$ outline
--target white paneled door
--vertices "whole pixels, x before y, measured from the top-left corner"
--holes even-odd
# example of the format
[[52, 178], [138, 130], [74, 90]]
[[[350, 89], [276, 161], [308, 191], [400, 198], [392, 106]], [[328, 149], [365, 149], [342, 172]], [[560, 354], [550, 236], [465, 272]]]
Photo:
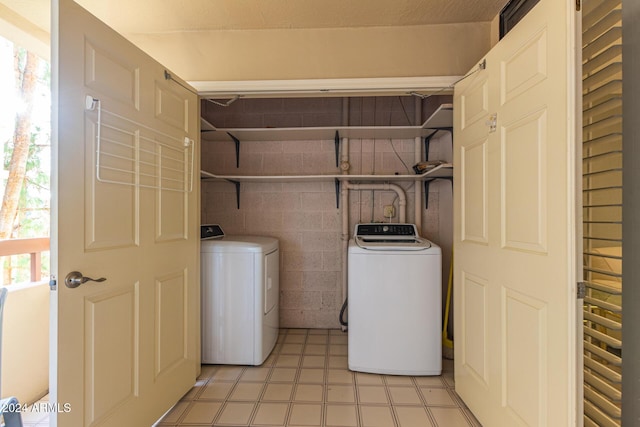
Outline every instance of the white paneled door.
[[[199, 106], [197, 95], [188, 90], [183, 82], [168, 78], [163, 67], [72, 1], [53, 1], [53, 123], [54, 127], [52, 269], [59, 283], [52, 293], [52, 398], [61, 409], [52, 419], [53, 426], [149, 426], [194, 385], [199, 368], [199, 236], [199, 181], [193, 173], [199, 170], [198, 128]], [[65, 277], [74, 271], [81, 272], [76, 276], [106, 281], [76, 281], [77, 287], [65, 286]]]
[[541, 0], [486, 56], [486, 69], [479, 68], [456, 86], [454, 100], [454, 142], [455, 352], [455, 389], [484, 426], [576, 426], [577, 383], [576, 318], [576, 201], [575, 70], [576, 62], [575, 24], [577, 14], [574, 0]]

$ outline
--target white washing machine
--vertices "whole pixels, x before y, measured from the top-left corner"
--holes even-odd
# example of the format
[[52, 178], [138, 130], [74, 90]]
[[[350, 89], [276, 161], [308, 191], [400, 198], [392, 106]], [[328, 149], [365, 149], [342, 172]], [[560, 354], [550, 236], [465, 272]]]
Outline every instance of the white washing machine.
[[261, 365], [274, 348], [278, 336], [279, 320], [279, 242], [276, 238], [257, 236], [226, 236], [213, 230], [219, 238], [208, 240], [203, 230], [201, 245], [201, 303], [202, 363], [217, 364]]
[[398, 375], [440, 375], [442, 370], [441, 331], [442, 327], [441, 248], [420, 236], [414, 224], [357, 224], [354, 236], [350, 241], [348, 255], [348, 365], [350, 370], [374, 373]]

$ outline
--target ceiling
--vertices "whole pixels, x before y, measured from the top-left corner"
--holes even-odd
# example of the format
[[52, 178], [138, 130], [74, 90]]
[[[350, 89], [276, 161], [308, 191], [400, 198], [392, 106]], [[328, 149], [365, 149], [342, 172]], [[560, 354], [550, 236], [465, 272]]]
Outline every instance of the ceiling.
[[[491, 24], [508, 0], [132, 0], [74, 0], [79, 4], [173, 71], [190, 81], [248, 81], [359, 77], [452, 76], [464, 74], [489, 47], [489, 29]], [[6, 24], [36, 39], [41, 51], [48, 56], [51, 0], [0, 0], [0, 36]], [[337, 68], [324, 58], [330, 58], [342, 67]], [[424, 55], [426, 45], [430, 55]]]
[[[268, 29], [299, 28], [325, 28], [426, 25], [449, 23], [462, 23], [491, 21], [508, 0], [289, 0], [76, 0], [79, 4], [124, 35], [140, 33], [160, 33], [186, 31]], [[25, 17], [42, 29], [49, 30], [49, 0], [0, 0], [0, 4]]]

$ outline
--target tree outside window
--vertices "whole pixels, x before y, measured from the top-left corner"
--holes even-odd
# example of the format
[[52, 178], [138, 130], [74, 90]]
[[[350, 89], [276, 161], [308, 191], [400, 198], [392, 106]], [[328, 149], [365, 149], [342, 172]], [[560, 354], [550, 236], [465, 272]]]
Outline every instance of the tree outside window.
[[[50, 111], [51, 107], [50, 90], [50, 64], [36, 55], [0, 36], [0, 111], [0, 143], [3, 149], [3, 167], [0, 177], [0, 194], [2, 202], [0, 206], [0, 239], [10, 239], [49, 236], [50, 212]], [[29, 281], [29, 255], [3, 258], [3, 273], [0, 282], [4, 284]], [[43, 277], [48, 276], [49, 262], [48, 254], [42, 254]]]

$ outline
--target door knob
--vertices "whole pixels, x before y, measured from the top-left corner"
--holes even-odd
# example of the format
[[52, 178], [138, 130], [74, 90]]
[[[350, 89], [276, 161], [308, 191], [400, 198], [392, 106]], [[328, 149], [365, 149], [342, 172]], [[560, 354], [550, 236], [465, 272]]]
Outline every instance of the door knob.
[[103, 277], [96, 279], [91, 278], [83, 276], [82, 272], [75, 271], [71, 271], [65, 278], [65, 285], [69, 288], [75, 288], [86, 282], [90, 281], [99, 282], [103, 282], [107, 279]]

